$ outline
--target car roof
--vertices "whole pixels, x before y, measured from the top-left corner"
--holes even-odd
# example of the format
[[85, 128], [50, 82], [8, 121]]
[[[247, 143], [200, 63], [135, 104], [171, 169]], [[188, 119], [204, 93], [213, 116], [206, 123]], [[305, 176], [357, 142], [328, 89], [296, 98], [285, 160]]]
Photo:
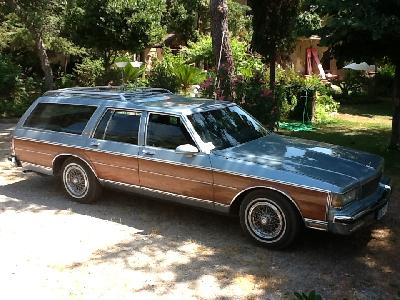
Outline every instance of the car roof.
[[127, 108], [170, 113], [188, 114], [215, 109], [216, 109], [234, 104], [227, 101], [214, 100], [201, 98], [184, 97], [172, 93], [166, 89], [156, 88], [139, 88], [128, 90], [123, 89], [120, 87], [76, 87], [49, 91], [44, 94], [42, 98], [42, 102], [52, 102], [70, 104], [103, 105], [108, 107]]

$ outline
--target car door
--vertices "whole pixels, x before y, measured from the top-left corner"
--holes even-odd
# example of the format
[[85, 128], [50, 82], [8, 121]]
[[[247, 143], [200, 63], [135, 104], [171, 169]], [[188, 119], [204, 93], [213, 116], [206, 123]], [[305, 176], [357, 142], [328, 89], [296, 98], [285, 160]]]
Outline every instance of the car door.
[[142, 187], [192, 198], [207, 200], [213, 200], [213, 181], [209, 155], [200, 152], [193, 155], [178, 153], [175, 151], [178, 146], [186, 144], [190, 144], [197, 147], [185, 124], [185, 119], [181, 116], [177, 115], [149, 112], [147, 118], [145, 133], [145, 144], [141, 148], [139, 156], [139, 168], [140, 184]]
[[121, 183], [139, 186], [139, 181], [138, 174], [139, 132], [141, 112], [130, 110], [108, 108], [98, 123], [93, 135], [89, 142], [88, 150], [86, 154], [94, 166], [99, 179], [108, 181], [112, 183]]

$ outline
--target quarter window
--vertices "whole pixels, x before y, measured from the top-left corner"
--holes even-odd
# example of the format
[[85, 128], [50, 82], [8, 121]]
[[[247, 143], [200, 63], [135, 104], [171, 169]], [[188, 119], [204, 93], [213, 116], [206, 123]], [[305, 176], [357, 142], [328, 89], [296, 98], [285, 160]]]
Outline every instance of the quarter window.
[[96, 129], [94, 136], [94, 138], [105, 140], [114, 141], [138, 145], [138, 136], [140, 120], [140, 113], [131, 111], [108, 110], [101, 120]]
[[176, 149], [179, 145], [188, 144], [195, 145], [192, 139], [181, 120], [179, 117], [166, 115], [156, 114], [150, 114], [149, 119], [147, 131], [147, 145], [150, 146], [159, 147], [169, 149]]
[[35, 108], [23, 126], [40, 129], [76, 134], [82, 134], [83, 130], [96, 109], [96, 107], [91, 106], [77, 105], [46, 103], [40, 103]]

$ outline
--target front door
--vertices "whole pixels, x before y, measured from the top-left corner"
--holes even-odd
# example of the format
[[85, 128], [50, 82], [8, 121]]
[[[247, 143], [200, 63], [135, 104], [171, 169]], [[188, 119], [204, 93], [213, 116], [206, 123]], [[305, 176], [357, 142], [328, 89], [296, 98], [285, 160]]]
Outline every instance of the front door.
[[140, 184], [142, 187], [198, 199], [209, 200], [213, 201], [213, 180], [209, 156], [204, 153], [200, 153], [190, 156], [176, 152], [175, 149], [180, 145], [189, 144], [196, 146], [181, 117], [174, 115], [155, 113], [149, 113], [147, 120], [147, 128], [145, 138], [145, 145], [141, 148], [139, 156], [139, 168]]
[[90, 140], [88, 147], [89, 149], [86, 153], [93, 165], [99, 178], [113, 183], [121, 183], [138, 186], [139, 185], [138, 172], [138, 154], [139, 150], [138, 141], [138, 136], [141, 116], [140, 112], [129, 110], [113, 109], [109, 108], [105, 113], [97, 126], [93, 136]]

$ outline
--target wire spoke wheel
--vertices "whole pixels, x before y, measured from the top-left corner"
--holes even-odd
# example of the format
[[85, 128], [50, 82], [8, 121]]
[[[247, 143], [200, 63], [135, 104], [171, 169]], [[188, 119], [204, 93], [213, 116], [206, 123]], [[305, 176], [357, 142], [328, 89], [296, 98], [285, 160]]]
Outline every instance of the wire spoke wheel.
[[282, 213], [278, 209], [277, 207], [266, 201], [256, 203], [256, 204], [251, 207], [248, 213], [248, 222], [251, 228], [257, 236], [259, 236], [265, 239], [273, 239], [277, 237], [282, 230], [284, 226], [284, 222]]
[[88, 192], [89, 188], [89, 179], [87, 174], [85, 170], [79, 165], [75, 163], [70, 163], [64, 168], [63, 175], [63, 182], [66, 190], [72, 197], [77, 198], [81, 198], [85, 197]]

